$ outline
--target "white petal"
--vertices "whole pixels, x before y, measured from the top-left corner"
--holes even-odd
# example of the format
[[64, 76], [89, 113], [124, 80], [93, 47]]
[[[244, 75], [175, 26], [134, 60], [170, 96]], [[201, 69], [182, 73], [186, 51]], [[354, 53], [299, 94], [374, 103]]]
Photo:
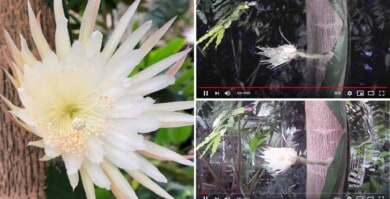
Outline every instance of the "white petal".
[[68, 174], [68, 178], [73, 189], [74, 190], [77, 186], [79, 182], [79, 175], [77, 171], [76, 173], [69, 175]]
[[140, 51], [138, 50], [133, 50], [131, 51], [125, 55], [118, 58], [109, 60], [107, 64], [107, 73], [104, 82], [108, 82], [122, 80], [127, 78], [127, 77], [134, 68], [141, 60], [140, 55]]
[[100, 3], [100, 0], [90, 0], [88, 2], [82, 18], [80, 29], [79, 40], [82, 44], [85, 44], [88, 40], [92, 33], [95, 25], [96, 18], [97, 16]]
[[145, 175], [142, 173], [138, 171], [128, 171], [129, 175], [130, 175], [136, 180], [144, 186], [152, 191], [158, 195], [164, 198], [168, 199], [172, 199], [174, 198], [170, 195], [157, 184], [151, 180]]
[[13, 40], [9, 34], [5, 29], [4, 32], [4, 38], [5, 40], [9, 51], [11, 52], [14, 59], [14, 60], [18, 66], [23, 66], [24, 64], [24, 63], [21, 52], [19, 50], [15, 44]]
[[56, 157], [60, 155], [60, 153], [55, 150], [55, 149], [51, 147], [46, 144], [45, 147], [45, 149], [44, 150], [46, 155], [50, 157]]
[[167, 111], [148, 111], [142, 115], [147, 116], [152, 116], [157, 117], [161, 124], [161, 127], [176, 127], [192, 125], [194, 124], [194, 117], [195, 116], [184, 113]]
[[139, 157], [141, 167], [143, 172], [150, 177], [156, 181], [159, 182], [167, 183], [167, 180], [165, 176], [158, 170], [156, 166], [155, 166], [146, 159], [140, 155], [137, 154], [138, 159]]
[[56, 51], [59, 58], [61, 60], [68, 54], [71, 48], [71, 46], [68, 29], [67, 26], [67, 20], [64, 14], [63, 6], [62, 4], [62, 0], [54, 0], [54, 9], [56, 24], [55, 40], [56, 46]]
[[77, 172], [80, 168], [82, 164], [84, 159], [82, 155], [76, 154], [62, 154], [62, 158], [65, 164], [65, 166], [67, 170], [67, 174], [70, 175], [71, 175]]
[[100, 51], [102, 44], [103, 37], [102, 33], [98, 31], [94, 31], [91, 36], [86, 43], [85, 46], [86, 53], [88, 57], [90, 57], [95, 54], [99, 52], [101, 52]]
[[193, 166], [193, 162], [188, 160], [184, 158], [180, 155], [164, 147], [162, 147], [152, 142], [145, 140], [146, 146], [145, 151], [154, 155], [168, 159], [184, 165]]
[[21, 50], [24, 62], [31, 67], [35, 65], [37, 61], [35, 57], [30, 50], [26, 41], [24, 37], [22, 35], [20, 36], [21, 40]]
[[134, 48], [145, 35], [147, 31], [151, 28], [152, 22], [153, 21], [148, 21], [141, 26], [134, 32], [130, 35], [126, 41], [122, 43], [118, 49], [113, 56], [114, 57], [118, 57], [122, 56]]
[[118, 24], [107, 43], [103, 51], [103, 53], [104, 57], [108, 58], [111, 57], [111, 56], [117, 47], [117, 46], [127, 27], [140, 2], [140, 0], [136, 0], [128, 9], [121, 19], [120, 20]]
[[116, 165], [117, 166], [123, 169], [131, 170], [140, 168], [139, 161], [137, 157], [133, 152], [129, 151], [125, 151], [117, 148], [108, 144], [107, 143], [104, 147], [106, 152], [106, 158]]
[[33, 141], [29, 142], [28, 145], [29, 146], [34, 146], [40, 148], [45, 148], [45, 145], [43, 139], [39, 139], [41, 140]]
[[120, 131], [131, 132], [146, 133], [157, 130], [160, 126], [160, 122], [156, 118], [152, 116], [148, 117], [144, 116], [138, 116], [138, 117], [126, 119], [122, 118], [111, 119], [109, 120], [108, 121], [110, 128], [113, 128], [113, 131]]
[[96, 137], [94, 136], [90, 136], [87, 141], [87, 156], [90, 161], [94, 163], [100, 163], [103, 159], [105, 154], [100, 140]]
[[95, 194], [95, 190], [94, 185], [84, 166], [83, 165], [80, 169], [80, 174], [82, 181], [83, 186], [87, 197], [87, 199], [94, 199], [96, 198]]
[[166, 103], [154, 104], [150, 109], [150, 110], [163, 111], [175, 111], [191, 109], [194, 107], [194, 102], [192, 101], [180, 101], [176, 102], [170, 102]]
[[29, 2], [28, 0], [28, 8], [29, 22], [31, 34], [32, 37], [42, 59], [48, 52], [50, 52], [51, 51], [49, 46], [38, 23], [35, 17], [35, 15], [33, 11]]
[[157, 31], [146, 40], [140, 48], [142, 54], [142, 58], [143, 57], [153, 48], [166, 32], [170, 27], [173, 23], [176, 17], [174, 18], [173, 18], [164, 25]]
[[155, 92], [163, 89], [171, 85], [175, 82], [175, 78], [171, 76], [167, 75], [160, 75], [158, 76], [157, 76], [148, 80], [140, 82], [131, 86], [128, 88], [129, 92], [127, 93], [135, 95], [140, 95], [144, 96]]
[[187, 49], [187, 50], [177, 53], [166, 58], [161, 61], [158, 62], [138, 73], [134, 76], [132, 78], [132, 82], [136, 83], [139, 82], [147, 80], [153, 77], [169, 67], [170, 66], [182, 58], [186, 56], [191, 49]]
[[110, 179], [112, 183], [112, 189], [114, 189], [113, 186], [115, 186], [120, 190], [121, 194], [123, 194], [125, 198], [137, 199], [138, 198], [133, 190], [127, 181], [121, 173], [118, 168], [113, 165], [113, 164], [106, 160], [104, 162], [103, 160], [102, 166], [104, 171]]
[[143, 141], [144, 140], [143, 136], [136, 134], [138, 133], [127, 132], [123, 130], [119, 131], [114, 131], [110, 130], [115, 128], [110, 128], [106, 134], [104, 136], [104, 140], [109, 143], [121, 149], [128, 151], [134, 151], [142, 149], [146, 146], [145, 145]]
[[119, 100], [114, 103], [112, 107], [107, 112], [108, 116], [112, 118], [128, 118], [136, 116], [142, 113], [147, 109], [152, 106], [153, 102], [155, 101], [150, 98], [144, 98], [140, 97], [142, 98], [132, 98], [134, 99], [125, 98], [125, 100]]
[[88, 161], [85, 165], [84, 163], [85, 169], [95, 185], [96, 184], [98, 186], [106, 189], [109, 190], [110, 186], [110, 182], [106, 175], [103, 171], [100, 165], [99, 164], [89, 163]]

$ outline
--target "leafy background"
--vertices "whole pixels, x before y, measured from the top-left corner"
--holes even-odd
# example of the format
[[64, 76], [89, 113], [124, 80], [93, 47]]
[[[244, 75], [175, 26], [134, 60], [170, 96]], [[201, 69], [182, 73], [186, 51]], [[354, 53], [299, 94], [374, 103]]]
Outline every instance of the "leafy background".
[[[170, 19], [176, 16], [178, 16], [173, 26], [154, 49], [144, 58], [134, 72], [135, 73], [160, 60], [187, 47], [192, 45], [194, 39], [190, 33], [193, 31], [193, 0], [143, 0], [141, 3], [131, 23], [128, 28], [128, 33], [135, 29], [144, 22], [152, 20], [156, 30]], [[175, 198], [193, 198], [194, 169], [191, 167], [184, 166], [171, 162], [163, 162], [151, 160], [168, 179], [168, 184], [160, 184], [163, 188]], [[81, 199], [85, 198], [84, 190], [80, 182], [78, 187], [73, 191], [67, 178], [63, 162], [59, 158], [51, 161], [47, 164], [46, 196], [49, 199]], [[165, 90], [152, 94], [152, 97], [158, 102], [163, 102], [185, 100], [193, 100], [194, 75], [193, 58], [192, 53], [191, 52], [180, 70], [176, 75], [176, 83]], [[181, 154], [186, 155], [193, 153], [193, 126], [173, 128], [166, 128], [160, 129], [156, 132], [149, 133], [146, 139], [152, 140], [156, 143], [174, 150]], [[115, 27], [115, 22], [119, 20], [120, 16], [133, 1], [131, 0], [102, 0], [101, 3], [96, 28], [103, 32], [105, 41]], [[70, 34], [73, 40], [77, 39], [80, 25], [80, 20], [88, 0], [62, 0], [65, 4], [64, 9], [69, 21]], [[156, 195], [128, 177], [128, 181], [135, 190], [139, 198], [158, 198]], [[96, 188], [96, 195], [97, 199], [109, 199], [114, 198], [111, 192], [101, 188]], [[47, 0], [47, 3], [52, 6], [54, 0]], [[187, 112], [192, 114], [192, 111]]]

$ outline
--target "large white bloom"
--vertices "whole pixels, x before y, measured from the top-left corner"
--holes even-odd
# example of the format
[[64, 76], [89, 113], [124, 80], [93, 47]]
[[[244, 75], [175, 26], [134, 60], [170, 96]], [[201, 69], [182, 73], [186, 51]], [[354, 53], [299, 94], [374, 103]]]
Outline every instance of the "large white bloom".
[[61, 0], [54, 0], [55, 19], [57, 24], [55, 35], [56, 53], [50, 48], [29, 3], [28, 10], [30, 27], [32, 36], [41, 58], [40, 60], [33, 56], [26, 43], [25, 39], [21, 37], [21, 50], [18, 49], [7, 32], [5, 34], [8, 46], [13, 56], [13, 74], [6, 73], [17, 89], [23, 107], [17, 107], [5, 98], [1, 96], [10, 108], [12, 115], [18, 118], [17, 122], [25, 128], [43, 139], [31, 142], [30, 145], [44, 148], [45, 155], [41, 160], [47, 160], [61, 156], [65, 164], [70, 181], [73, 188], [78, 184], [80, 175], [88, 198], [95, 198], [94, 185], [112, 190], [118, 198], [138, 198], [118, 168], [125, 170], [137, 181], [164, 198], [172, 197], [149, 178], [159, 182], [168, 181], [144, 156], [167, 160], [172, 160], [185, 165], [192, 165], [193, 163], [172, 151], [144, 139], [142, 133], [154, 131], [161, 127], [175, 127], [193, 124], [193, 116], [178, 112], [193, 107], [193, 102], [177, 102], [157, 104], [152, 98], [145, 96], [165, 88], [175, 82], [174, 75], [184, 60], [189, 50], [177, 53], [128, 78], [128, 75], [154, 46], [172, 24], [172, 19], [142, 43], [139, 49], [134, 49], [150, 28], [152, 22], [147, 22], [141, 26], [118, 47], [119, 42], [140, 1], [136, 0], [129, 8], [120, 21], [112, 35], [101, 52], [102, 34], [98, 31], [93, 31], [100, 0], [89, 0], [81, 24], [79, 39], [71, 44], [67, 28], [67, 20], [64, 15]]
[[264, 162], [265, 160], [264, 166], [272, 175], [276, 175], [280, 173], [285, 171], [293, 165], [295, 164], [298, 159], [298, 157], [297, 153], [294, 149], [290, 148], [279, 148], [267, 147], [269, 148], [265, 148], [262, 152], [263, 155], [260, 157], [264, 158]]

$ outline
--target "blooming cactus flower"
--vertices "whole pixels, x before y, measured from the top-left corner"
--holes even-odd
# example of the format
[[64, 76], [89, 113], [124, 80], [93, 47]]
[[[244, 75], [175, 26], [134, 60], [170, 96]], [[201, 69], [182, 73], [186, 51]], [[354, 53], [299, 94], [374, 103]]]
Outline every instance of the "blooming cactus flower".
[[173, 198], [153, 181], [166, 182], [165, 176], [151, 163], [144, 156], [164, 160], [172, 160], [185, 165], [193, 165], [193, 163], [174, 152], [145, 139], [142, 134], [154, 131], [161, 127], [177, 127], [193, 124], [193, 116], [178, 111], [193, 108], [193, 102], [183, 102], [157, 103], [147, 95], [165, 88], [175, 82], [174, 75], [190, 50], [184, 50], [157, 63], [130, 77], [128, 75], [156, 44], [172, 24], [172, 19], [143, 42], [139, 49], [134, 49], [150, 28], [152, 22], [147, 22], [141, 26], [118, 47], [120, 40], [140, 1], [136, 0], [129, 8], [119, 22], [116, 28], [102, 50], [102, 32], [93, 31], [100, 2], [99, 0], [89, 0], [81, 23], [79, 39], [71, 44], [67, 28], [67, 20], [64, 15], [62, 0], [54, 0], [54, 7], [56, 26], [55, 38], [56, 52], [50, 48], [35, 17], [30, 4], [28, 4], [29, 21], [32, 37], [40, 55], [40, 60], [33, 56], [24, 38], [21, 38], [21, 51], [16, 47], [9, 34], [5, 32], [6, 41], [13, 57], [12, 74], [6, 73], [16, 88], [23, 106], [17, 107], [4, 97], [0, 96], [10, 108], [10, 112], [24, 128], [40, 137], [40, 140], [30, 142], [29, 145], [44, 148], [45, 156], [40, 160], [49, 160], [59, 156], [63, 159], [71, 185], [74, 189], [79, 184], [79, 174], [88, 198], [95, 198], [94, 185], [112, 190], [118, 198], [137, 198], [136, 194], [120, 171], [121, 168], [143, 185], [164, 198]]
[[294, 149], [290, 148], [279, 148], [267, 147], [269, 148], [265, 148], [262, 152], [262, 156], [259, 156], [263, 158], [264, 158], [265, 164], [264, 162], [264, 166], [268, 171], [268, 172], [274, 175], [280, 174], [280, 173], [285, 171], [293, 165], [295, 164], [298, 159], [298, 157], [297, 153]]
[[262, 63], [271, 64], [267, 67], [272, 69], [283, 65], [290, 61], [296, 57], [298, 53], [297, 49], [292, 45], [283, 45], [275, 48], [263, 47], [258, 48], [263, 51], [258, 53], [259, 54], [268, 57], [269, 59], [262, 61]]

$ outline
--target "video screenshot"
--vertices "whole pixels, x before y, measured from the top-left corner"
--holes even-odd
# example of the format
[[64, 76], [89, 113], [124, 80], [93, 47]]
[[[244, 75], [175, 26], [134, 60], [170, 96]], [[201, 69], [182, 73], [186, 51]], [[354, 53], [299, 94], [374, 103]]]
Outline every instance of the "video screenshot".
[[277, 198], [284, 199], [292, 198], [307, 199], [327, 198], [332, 199], [389, 199], [390, 163], [390, 129], [390, 101], [197, 101], [196, 132], [196, 190], [198, 199], [273, 199]]
[[280, 1], [270, 0], [249, 0], [245, 1], [227, 0], [199, 0], [197, 4], [196, 21], [197, 31], [197, 46], [196, 50], [197, 64], [197, 98], [390, 98], [390, 1], [382, 0], [341, 0], [319, 1], [287, 0]]

